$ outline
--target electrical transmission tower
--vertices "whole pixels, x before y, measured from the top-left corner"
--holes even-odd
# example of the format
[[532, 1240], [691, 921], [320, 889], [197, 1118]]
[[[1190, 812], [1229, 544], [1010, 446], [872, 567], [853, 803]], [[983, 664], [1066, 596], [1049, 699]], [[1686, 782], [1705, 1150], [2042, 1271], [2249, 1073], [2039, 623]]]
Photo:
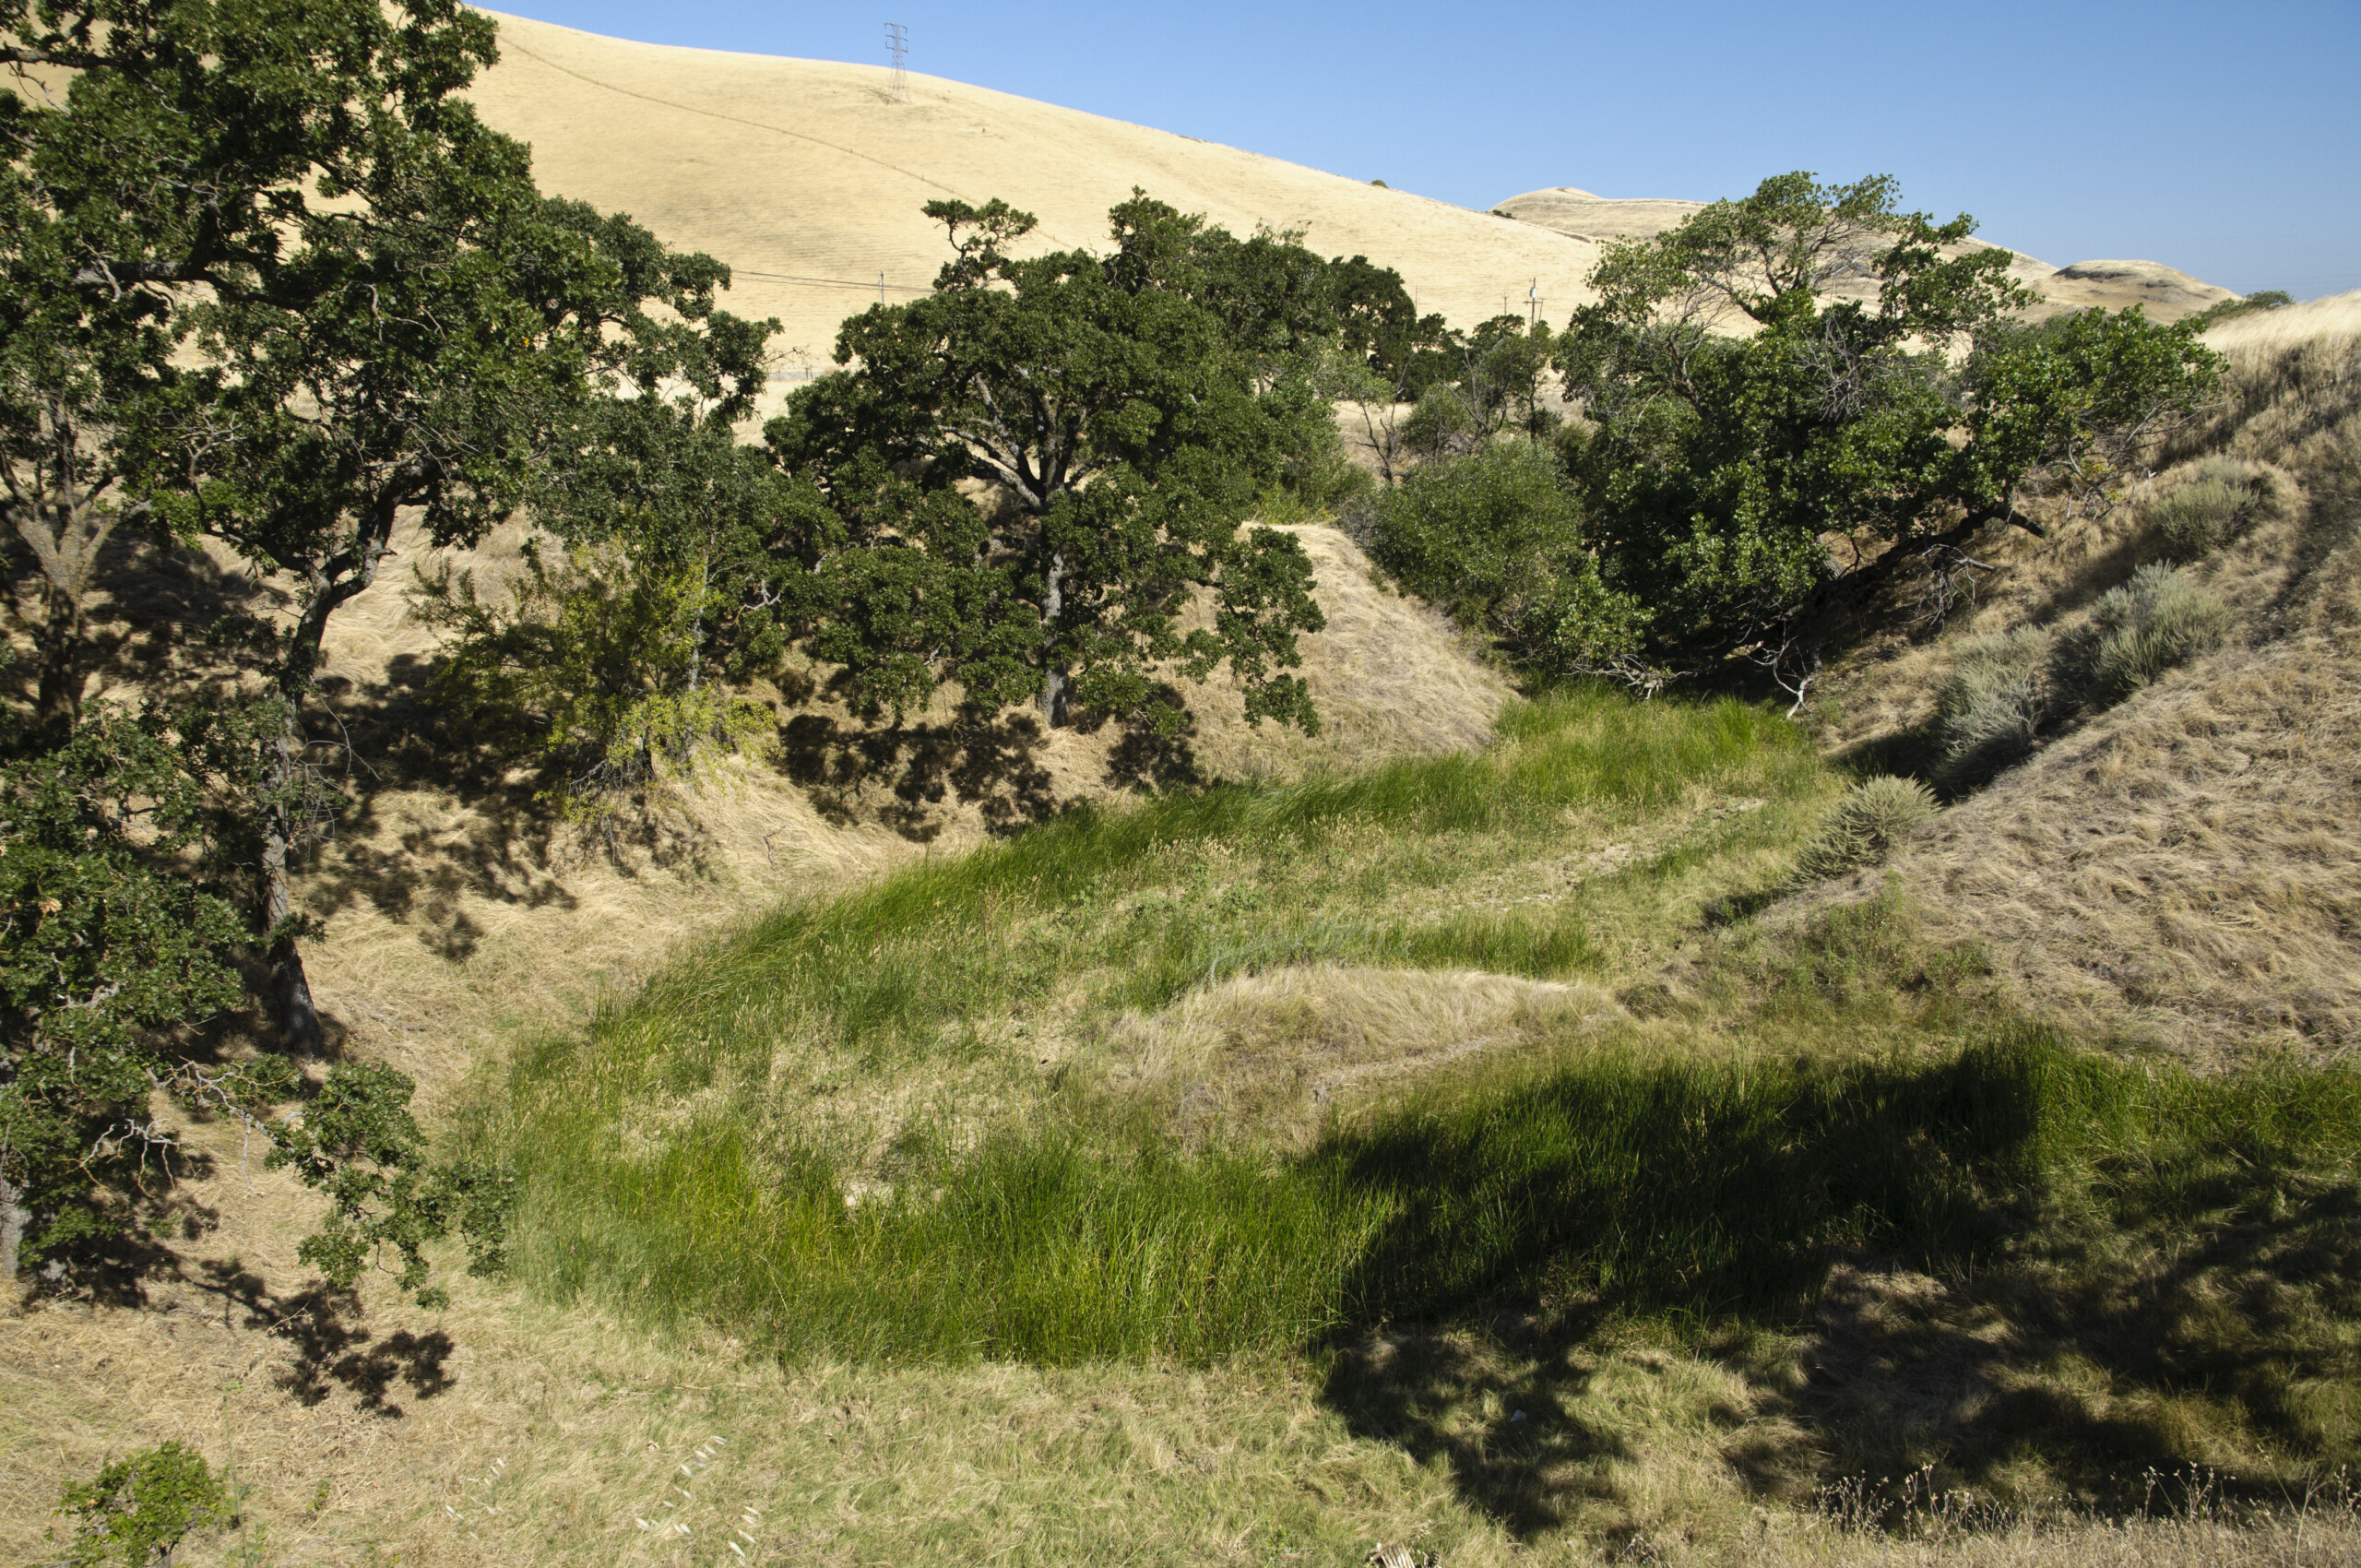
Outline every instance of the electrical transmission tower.
[[891, 94], [893, 101], [907, 103], [910, 101], [905, 61], [908, 45], [908, 30], [904, 24], [887, 21], [884, 25], [888, 49], [894, 61]]

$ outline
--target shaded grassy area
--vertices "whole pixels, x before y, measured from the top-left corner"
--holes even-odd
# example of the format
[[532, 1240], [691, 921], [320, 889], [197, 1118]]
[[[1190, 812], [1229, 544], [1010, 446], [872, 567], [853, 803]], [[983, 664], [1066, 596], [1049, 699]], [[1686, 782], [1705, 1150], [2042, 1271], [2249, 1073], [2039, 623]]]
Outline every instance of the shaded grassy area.
[[[1754, 1491], [1794, 1496], [1831, 1473], [1928, 1471], [2002, 1495], [2132, 1503], [2142, 1467], [2218, 1462], [2283, 1485], [2356, 1455], [2361, 1389], [2361, 1081], [2349, 1072], [2272, 1067], [2210, 1078], [2088, 1049], [2014, 1015], [1975, 951], [1928, 948], [1903, 890], [1768, 931], [1739, 916], [1786, 882], [1787, 860], [1840, 784], [1774, 716], [1736, 704], [1643, 706], [1579, 692], [1518, 712], [1494, 752], [1280, 789], [1226, 789], [1063, 821], [969, 859], [918, 868], [843, 900], [781, 910], [730, 944], [686, 958], [586, 1030], [524, 1051], [487, 1123], [525, 1170], [518, 1265], [542, 1291], [729, 1333], [795, 1361], [1205, 1365], [1259, 1354], [1303, 1360], [1357, 1431], [1448, 1464], [1464, 1497], [1522, 1534], [1575, 1520], [1585, 1467], [1612, 1466], [1616, 1434], [1548, 1420], [1606, 1347], [1630, 1340], [1715, 1370], [1686, 1415], [1700, 1464]], [[1110, 1030], [1236, 975], [1310, 965], [1487, 970], [1618, 990], [1628, 1007], [1331, 1105], [1323, 1132], [1299, 1148], [1241, 1122], [1192, 1140], [1116, 1083]]]
[[[1387, 1214], [1382, 1200], [1350, 1194], [1340, 1171], [1271, 1183], [1268, 1152], [1241, 1137], [1188, 1155], [1096, 1099], [1091, 1045], [1109, 1021], [1233, 974], [1315, 962], [1477, 969], [1544, 977], [1608, 973], [1665, 921], [1662, 907], [1763, 882], [1835, 784], [1794, 731], [1763, 710], [1732, 703], [1644, 707], [1580, 690], [1514, 713], [1502, 744], [1483, 754], [1397, 764], [1357, 777], [1156, 799], [1124, 814], [1079, 813], [973, 857], [918, 867], [845, 899], [780, 910], [733, 943], [678, 963], [582, 1034], [543, 1039], [517, 1059], [504, 1119], [528, 1174], [521, 1254], [560, 1293], [613, 1289], [656, 1312], [774, 1322], [781, 1346], [856, 1353], [1217, 1356], [1246, 1346], [1294, 1342], [1335, 1320], [1334, 1282]], [[982, 1294], [925, 1262], [955, 1232], [997, 1256], [1038, 1238], [1017, 1277]], [[1619, 871], [1537, 900], [1524, 897], [1537, 855], [1617, 841]], [[1641, 844], [1631, 831], [1665, 816], [1694, 820], [1689, 832]], [[943, 1279], [939, 1304], [923, 1280], [887, 1290], [908, 1310], [875, 1311], [878, 1280]], [[847, 1205], [864, 1184], [897, 1177], [903, 1198]], [[1750, 809], [1722, 817], [1705, 802], [1734, 797]], [[1036, 1053], [1053, 1036], [1055, 1071]], [[748, 1260], [773, 1260], [783, 1285]]]

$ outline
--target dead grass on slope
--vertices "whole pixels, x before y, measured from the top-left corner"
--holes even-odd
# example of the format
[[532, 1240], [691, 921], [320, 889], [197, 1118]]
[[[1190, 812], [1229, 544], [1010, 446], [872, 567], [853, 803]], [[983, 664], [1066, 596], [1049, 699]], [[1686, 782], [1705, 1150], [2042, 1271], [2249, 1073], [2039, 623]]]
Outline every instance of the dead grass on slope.
[[[1894, 866], [1945, 933], [1985, 941], [2033, 997], [2106, 1033], [2127, 1031], [2204, 1062], [2278, 1050], [2342, 1057], [2361, 1044], [2361, 294], [2226, 322], [2213, 340], [2232, 360], [2227, 398], [2213, 425], [2189, 442], [2155, 493], [2165, 494], [2201, 455], [2225, 453], [2268, 481], [2273, 500], [2239, 540], [2189, 568], [2232, 606], [2241, 629], [2233, 643], [2069, 731], [1979, 794], [1951, 809]], [[1975, 634], [2033, 622], [2067, 625], [2146, 554], [2138, 506], [2012, 548], [2006, 572], [1959, 629]], [[1830, 734], [1871, 754], [1925, 723], [1951, 658], [1950, 637], [1931, 645], [1890, 644], [1845, 683]], [[1814, 897], [1853, 897], [1874, 879], [1859, 876]]]
[[1154, 1015], [1126, 1014], [1109, 1029], [1110, 1088], [1117, 1097], [1150, 1102], [1169, 1116], [1177, 1134], [1190, 1142], [1220, 1135], [1300, 1153], [1309, 1149], [1329, 1118], [1403, 1081], [1479, 1055], [1517, 1052], [1592, 1030], [1622, 1013], [1610, 995], [1592, 984], [1542, 981], [1470, 970], [1404, 970], [1323, 965], [1293, 967], [1241, 976], [1192, 991], [1172, 1006]]

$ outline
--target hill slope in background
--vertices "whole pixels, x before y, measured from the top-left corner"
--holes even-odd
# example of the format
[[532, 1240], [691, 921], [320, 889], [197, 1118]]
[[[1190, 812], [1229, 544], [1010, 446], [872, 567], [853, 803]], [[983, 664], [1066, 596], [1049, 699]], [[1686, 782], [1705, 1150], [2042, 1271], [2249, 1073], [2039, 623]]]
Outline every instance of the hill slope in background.
[[[1603, 236], [1667, 228], [1699, 204], [1669, 200], [1607, 201], [1570, 188], [1530, 193], [1483, 213], [1216, 144], [933, 77], [909, 77], [909, 101], [896, 101], [886, 67], [634, 43], [503, 14], [500, 61], [471, 91], [488, 123], [531, 144], [542, 188], [633, 215], [672, 244], [708, 251], [736, 269], [730, 306], [742, 314], [779, 317], [787, 390], [803, 374], [827, 365], [839, 321], [872, 303], [910, 298], [929, 286], [946, 254], [942, 230], [920, 211], [930, 200], [1004, 198], [1039, 217], [1038, 243], [1050, 247], [1099, 245], [1109, 208], [1136, 187], [1243, 234], [1260, 226], [1303, 230], [1307, 244], [1327, 255], [1363, 255], [1400, 271], [1421, 306], [1464, 327], [1534, 300], [1558, 318], [1581, 301]], [[2021, 271], [2061, 304], [2147, 303], [2153, 314], [2175, 319], [2229, 294], [2153, 263], [2085, 262], [2061, 272], [2026, 257]]]
[[[2232, 291], [2203, 282], [2162, 264], [2142, 260], [2087, 260], [2060, 268], [2012, 250], [2011, 277], [2039, 291], [2051, 310], [2118, 309], [2139, 303], [2153, 319], [2170, 323], [2199, 313], [2213, 303], [2236, 297]], [[1497, 204], [1493, 211], [1597, 245], [1618, 238], [1645, 238], [1676, 227], [1704, 203], [1662, 198], [1619, 199], [1604, 197], [1574, 187], [1554, 187], [1525, 193]]]
[[1039, 241], [1049, 247], [1097, 246], [1106, 239], [1106, 212], [1135, 187], [1245, 235], [1260, 225], [1305, 231], [1306, 244], [1325, 255], [1364, 255], [1400, 270], [1423, 308], [1468, 325], [1522, 303], [1535, 287], [1553, 309], [1575, 303], [1598, 250], [1592, 242], [1262, 156], [941, 78], [910, 76], [910, 102], [894, 101], [885, 67], [638, 44], [502, 15], [499, 62], [471, 93], [488, 123], [531, 144], [542, 188], [631, 214], [672, 244], [706, 250], [738, 268], [730, 303], [739, 313], [781, 318], [780, 345], [825, 366], [840, 320], [881, 298], [903, 300], [928, 287], [947, 254], [942, 229], [920, 211], [930, 200], [1004, 198], [1040, 218]]

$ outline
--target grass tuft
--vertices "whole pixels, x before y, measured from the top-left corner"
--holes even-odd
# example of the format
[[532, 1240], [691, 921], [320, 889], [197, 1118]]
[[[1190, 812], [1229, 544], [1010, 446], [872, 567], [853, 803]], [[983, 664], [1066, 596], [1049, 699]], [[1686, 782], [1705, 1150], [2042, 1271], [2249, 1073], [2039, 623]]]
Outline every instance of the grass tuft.
[[1853, 787], [1830, 811], [1821, 826], [1797, 857], [1797, 871], [1804, 877], [1816, 880], [1840, 875], [1867, 865], [1880, 864], [1901, 841], [1932, 816], [1937, 807], [1932, 793], [1917, 780], [1880, 775]]
[[2095, 610], [2085, 679], [2091, 700], [2098, 706], [2109, 706], [2155, 680], [2164, 671], [2220, 646], [2230, 627], [2231, 612], [2216, 593], [2176, 568], [2152, 564], [2140, 567], [2129, 582], [2105, 594]]
[[1941, 754], [1939, 775], [1952, 790], [1978, 783], [2030, 753], [2052, 703], [2049, 671], [2056, 638], [2047, 628], [2028, 626], [1969, 639], [1959, 649], [1952, 673], [1939, 694], [1936, 711]]

